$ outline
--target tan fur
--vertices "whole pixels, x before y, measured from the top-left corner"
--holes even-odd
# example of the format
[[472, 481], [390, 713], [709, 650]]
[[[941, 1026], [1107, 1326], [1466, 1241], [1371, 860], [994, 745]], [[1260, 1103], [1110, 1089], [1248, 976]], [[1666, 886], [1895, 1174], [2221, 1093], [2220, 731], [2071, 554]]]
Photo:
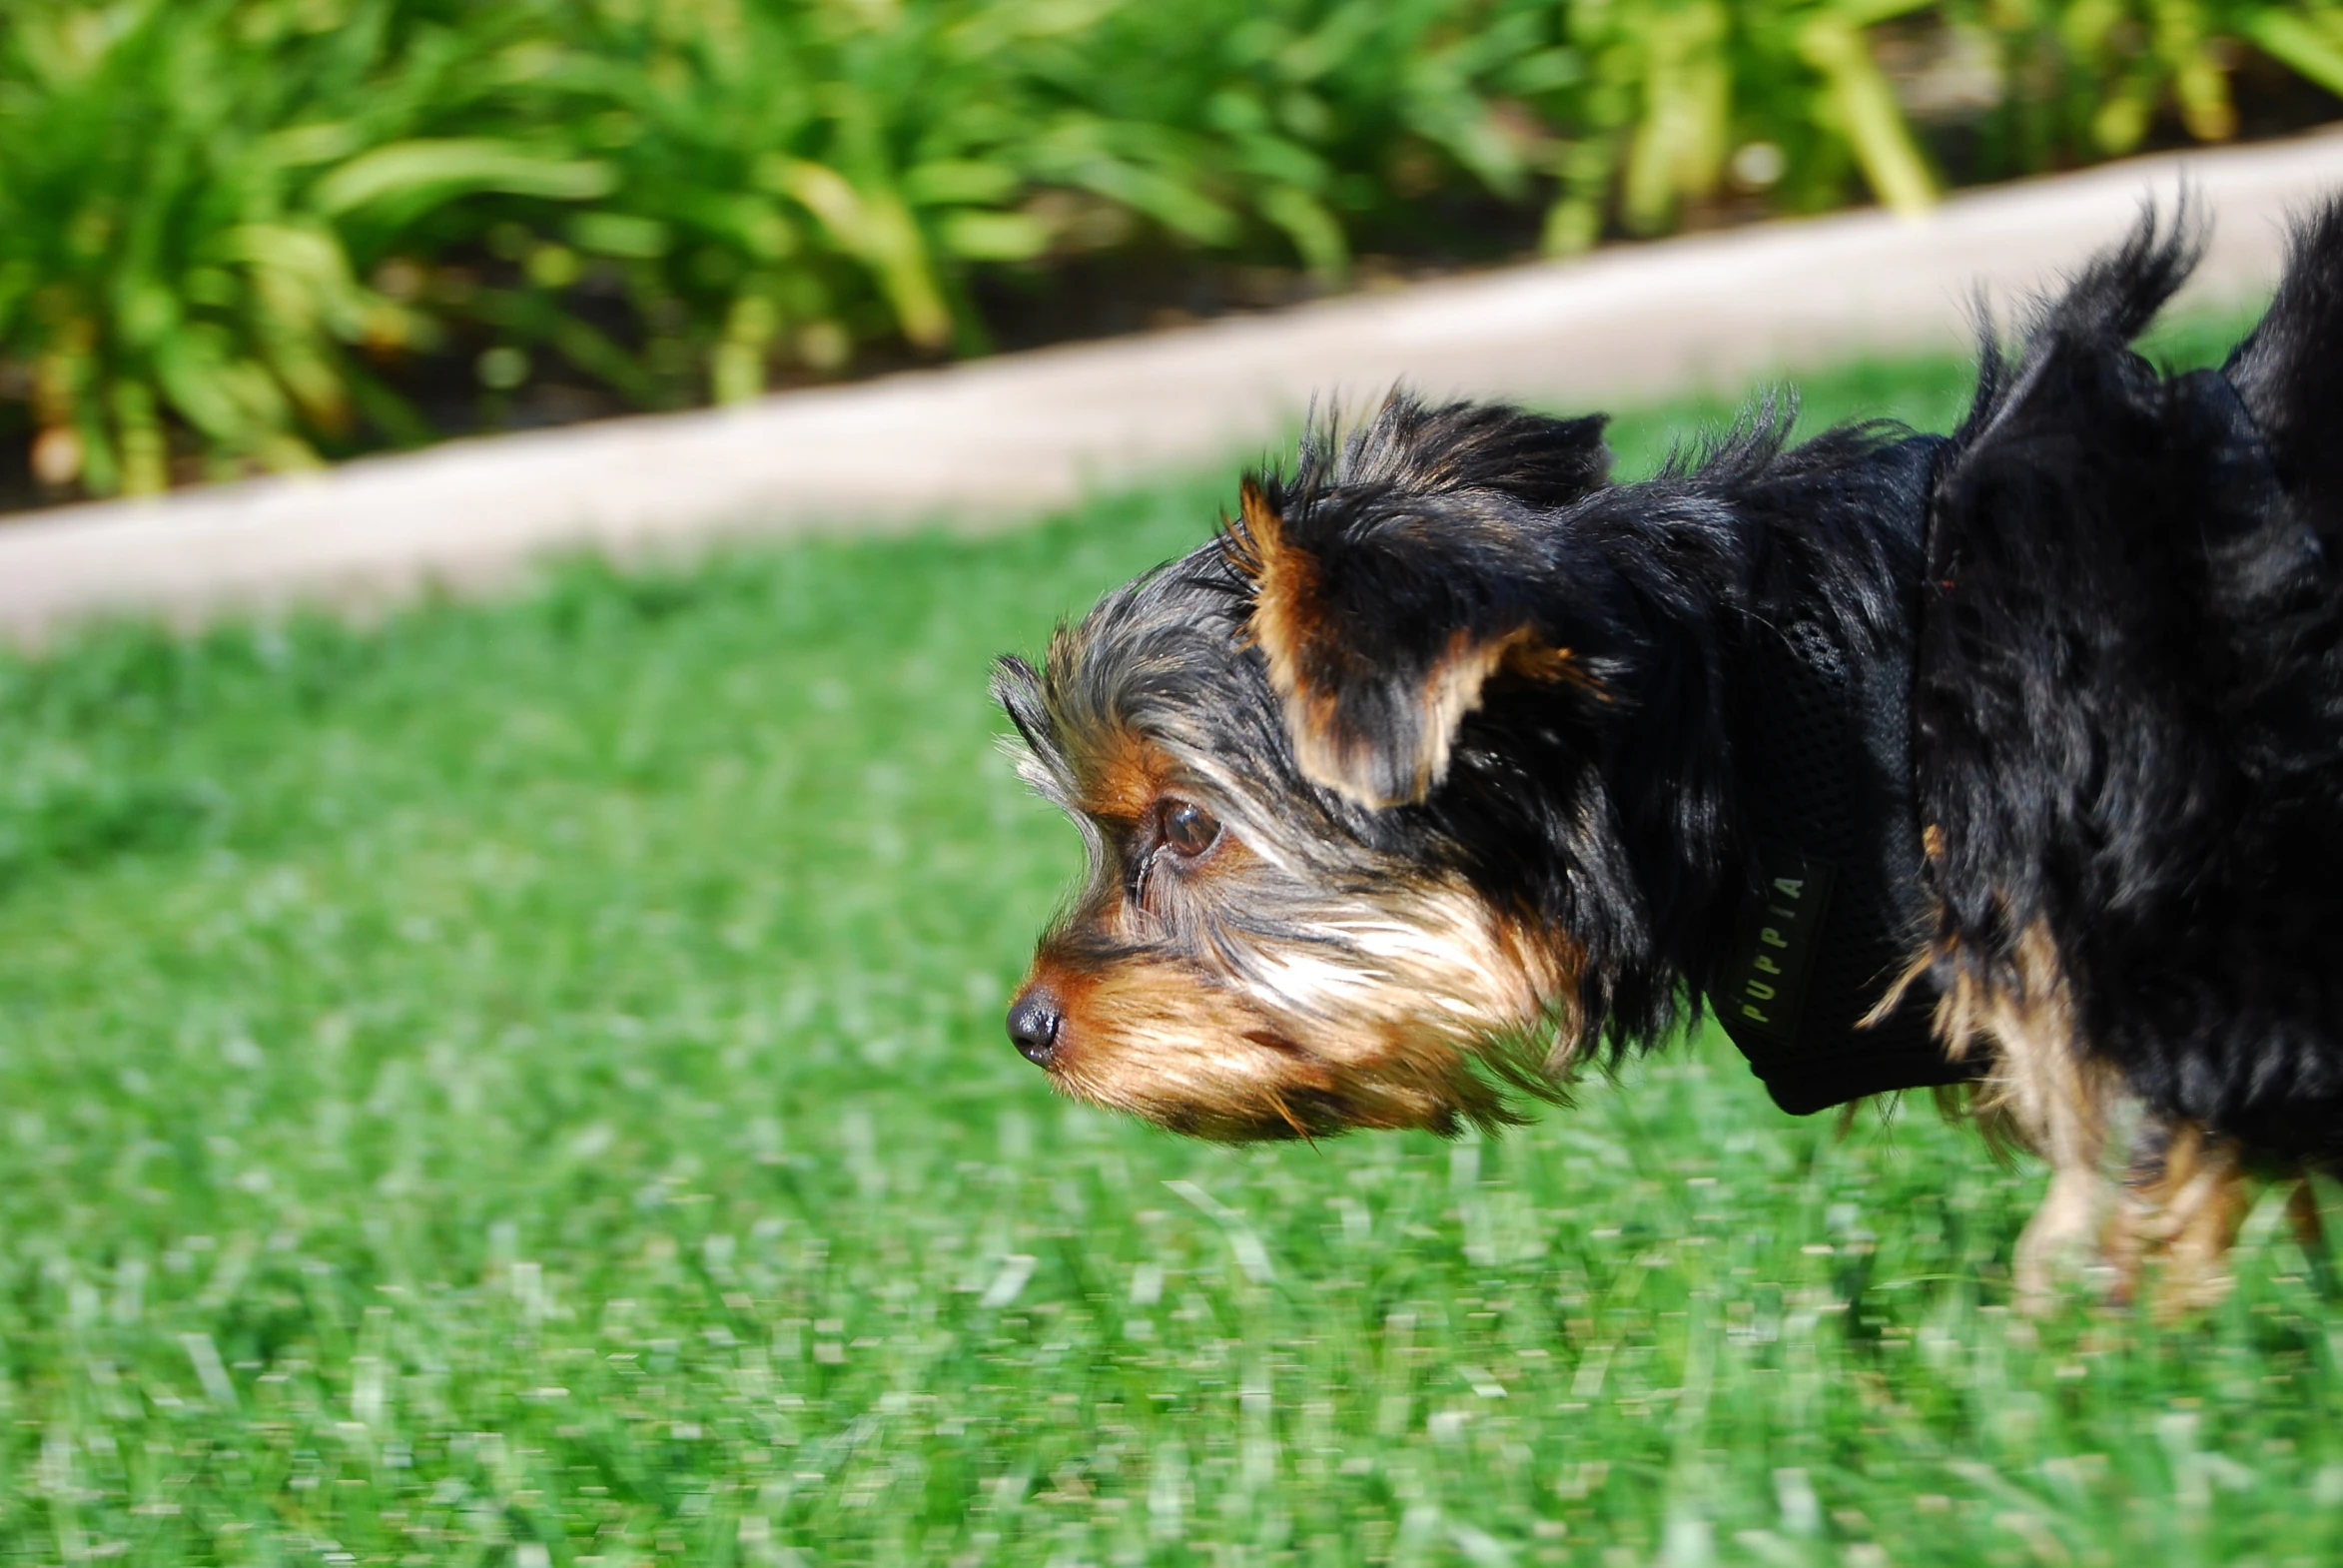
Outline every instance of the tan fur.
[[1138, 822], [1160, 797], [1172, 771], [1171, 761], [1157, 744], [1135, 731], [1119, 727], [1090, 738], [1090, 747], [1080, 760], [1083, 792], [1074, 804], [1082, 811], [1096, 817], [1125, 822]]
[[1936, 1008], [1935, 1029], [1950, 1058], [1961, 1061], [1971, 1050], [1990, 1050], [1992, 1065], [1966, 1107], [1992, 1138], [2029, 1149], [2052, 1167], [2048, 1191], [2019, 1238], [2012, 1261], [2013, 1287], [2020, 1305], [2039, 1311], [2053, 1302], [2059, 1277], [2106, 1266], [2105, 1233], [2118, 1188], [2105, 1167], [2108, 1113], [2121, 1094], [2113, 1073], [2088, 1061], [2079, 1040], [2069, 992], [2055, 943], [2039, 921], [2019, 935], [2014, 978], [1996, 983], [1952, 953], [1931, 950], [1918, 957], [1872, 1016], [1882, 1018], [1917, 977], [1942, 963], [1955, 977]]
[[2120, 1299], [2129, 1299], [2145, 1284], [2154, 1317], [2170, 1322], [2216, 1304], [2233, 1282], [2226, 1261], [2249, 1200], [2246, 1176], [2237, 1147], [2191, 1123], [2169, 1128], [2151, 1122], [2144, 1124], [2109, 1245]]
[[1251, 579], [1255, 593], [1246, 633], [1264, 656], [1273, 689], [1279, 694], [1299, 768], [1310, 780], [1376, 807], [1421, 802], [1446, 774], [1456, 728], [1482, 701], [1489, 680], [1500, 674], [1523, 681], [1592, 683], [1570, 650], [1545, 644], [1528, 625], [1477, 641], [1460, 627], [1423, 682], [1409, 780], [1403, 793], [1387, 798], [1370, 784], [1372, 770], [1357, 752], [1370, 739], [1340, 734], [1334, 693], [1307, 677], [1308, 652], [1324, 643], [1320, 574], [1314, 557], [1286, 540], [1280, 516], [1249, 477], [1239, 492], [1240, 529], [1231, 533], [1230, 558]]
[[[1263, 652], [1272, 685], [1286, 705], [1297, 748], [1313, 743], [1324, 746], [1332, 725], [1333, 699], [1329, 693], [1312, 690], [1302, 675], [1303, 652], [1318, 635], [1320, 617], [1318, 564], [1307, 552], [1290, 546], [1284, 536], [1281, 518], [1249, 475], [1241, 484], [1239, 496], [1240, 533], [1232, 534], [1231, 557], [1253, 582], [1254, 598], [1247, 625], [1248, 636]], [[1318, 772], [1308, 756], [1298, 756], [1305, 773]]]
[[1421, 800], [1447, 771], [1453, 740], [1462, 719], [1481, 705], [1491, 678], [1499, 675], [1542, 683], [1568, 681], [1592, 688], [1593, 683], [1569, 649], [1547, 645], [1526, 625], [1493, 639], [1476, 642], [1460, 629], [1424, 682], [1422, 700], [1424, 719], [1411, 800]]
[[1338, 733], [1334, 694], [1304, 676], [1304, 652], [1320, 638], [1319, 576], [1315, 558], [1285, 541], [1279, 516], [1248, 477], [1239, 490], [1243, 543], [1237, 558], [1254, 582], [1254, 603], [1247, 622], [1247, 636], [1262, 651], [1272, 686], [1281, 700], [1298, 767], [1312, 781], [1355, 795], [1366, 793], [1360, 782], [1366, 771]]
[[[1504, 1121], [1499, 1094], [1472, 1068], [1476, 1058], [1517, 1084], [1522, 1070], [1559, 1071], [1565, 1064], [1533, 1056], [1557, 1022], [1570, 1039], [1575, 956], [1501, 921], [1460, 886], [1391, 890], [1322, 912], [1316, 929], [1371, 958], [1373, 968], [1328, 964], [1308, 944], [1244, 950], [1245, 974], [1121, 955], [1101, 973], [1090, 973], [1076, 955], [1044, 946], [1028, 985], [1048, 987], [1064, 1012], [1058, 1050], [1048, 1066], [1057, 1087], [1078, 1098], [1207, 1137], [1313, 1136], [1352, 1127], [1451, 1129], [1458, 1120]], [[1129, 911], [1102, 911], [1095, 919], [1112, 930], [1136, 924]]]
[[[2155, 1316], [2168, 1321], [2216, 1303], [2230, 1284], [2226, 1258], [2246, 1206], [2248, 1181], [2236, 1146], [2193, 1125], [2170, 1127], [2142, 1117], [2123, 1147], [2130, 1170], [2120, 1181], [2110, 1168], [2110, 1124], [2116, 1110], [2137, 1111], [2111, 1070], [2086, 1059], [2055, 944], [2039, 922], [2019, 938], [2015, 982], [1994, 985], [1952, 954], [1933, 948], [1919, 955], [1871, 1018], [1885, 1017], [1912, 983], [1946, 958], [1955, 979], [1937, 1007], [1936, 1030], [1953, 1060], [1981, 1047], [1993, 1055], [1982, 1086], [1961, 1098], [1956, 1109], [1978, 1120], [1989, 1138], [2033, 1151], [2052, 1167], [2048, 1190], [2019, 1238], [2011, 1265], [2019, 1305], [2039, 1312], [2054, 1303], [2060, 1277], [2095, 1274], [2112, 1300], [2128, 1300], [2147, 1284]], [[1942, 854], [1941, 835], [1924, 845], [1932, 856]]]

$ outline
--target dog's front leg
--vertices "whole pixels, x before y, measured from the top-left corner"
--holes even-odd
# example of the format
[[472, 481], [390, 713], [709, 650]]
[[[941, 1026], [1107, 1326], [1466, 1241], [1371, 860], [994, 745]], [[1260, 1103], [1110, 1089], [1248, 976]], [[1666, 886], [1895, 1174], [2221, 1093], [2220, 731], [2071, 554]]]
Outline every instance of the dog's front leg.
[[2035, 1086], [2030, 1115], [2019, 1114], [2031, 1144], [2051, 1166], [2049, 1188], [2017, 1239], [2012, 1258], [2012, 1287], [2018, 1309], [2033, 1315], [2044, 1315], [2057, 1304], [2061, 1280], [2104, 1278], [2106, 1234], [2118, 1187], [2105, 1167], [2104, 1112], [2079, 1073], [2068, 1082]]
[[2125, 1099], [2106, 1071], [2088, 1062], [2082, 1051], [2067, 986], [2048, 932], [2037, 925], [2017, 944], [2018, 984], [1953, 998], [1952, 1039], [1963, 1039], [1979, 1027], [1990, 1038], [1995, 1057], [1983, 1109], [2051, 1165], [2050, 1188], [2018, 1238], [2012, 1258], [2012, 1289], [2019, 1309], [2038, 1316], [2055, 1306], [2060, 1280], [2096, 1277], [2106, 1284], [2104, 1240], [2118, 1185], [2106, 1167], [2108, 1117]]

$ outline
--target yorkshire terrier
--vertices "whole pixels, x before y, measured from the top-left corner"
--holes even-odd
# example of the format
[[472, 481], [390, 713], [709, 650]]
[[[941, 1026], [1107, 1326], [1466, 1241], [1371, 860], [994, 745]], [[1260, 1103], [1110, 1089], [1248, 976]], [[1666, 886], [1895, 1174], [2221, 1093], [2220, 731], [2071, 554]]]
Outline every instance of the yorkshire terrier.
[[[1395, 394], [1355, 427], [1318, 420], [1291, 475], [1251, 474], [1214, 540], [1117, 590], [1053, 640], [1042, 668], [1003, 658], [994, 689], [1022, 738], [1020, 772], [1083, 832], [1091, 868], [1008, 1013], [1011, 1040], [1067, 1094], [1207, 1139], [1243, 1140], [1508, 1123], [1518, 1094], [1553, 1098], [1590, 1054], [1658, 1044], [1712, 1012], [1782, 1107], [1795, 1114], [1916, 1087], [1964, 1103], [2049, 1162], [2050, 1193], [2016, 1244], [2016, 1288], [2037, 1301], [2077, 1264], [2128, 1294], [2143, 1258], [2160, 1257], [2168, 1300], [2184, 1306], [2216, 1294], [2253, 1173], [2297, 1175], [2343, 1156], [2343, 200], [2300, 224], [2272, 307], [2220, 370], [2164, 375], [2130, 347], [2202, 252], [2198, 227], [2154, 215], [2036, 310], [2013, 357], [1986, 345], [1971, 408], [1950, 436], [1863, 422], [1794, 445], [1779, 401], [1647, 481], [1611, 482], [1603, 420]], [[2296, 1189], [2295, 1218], [2314, 1240], [2317, 1206]]]

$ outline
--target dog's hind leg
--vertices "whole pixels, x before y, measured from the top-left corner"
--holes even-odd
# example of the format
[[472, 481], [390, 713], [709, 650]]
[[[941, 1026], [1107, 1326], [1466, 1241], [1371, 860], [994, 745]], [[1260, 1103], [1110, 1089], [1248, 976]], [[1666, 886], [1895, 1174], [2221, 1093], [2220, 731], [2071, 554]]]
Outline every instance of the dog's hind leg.
[[2110, 1238], [2109, 1255], [2116, 1268], [2116, 1297], [2129, 1300], [2140, 1288], [2143, 1272], [2153, 1270], [2147, 1285], [2152, 1316], [2168, 1322], [2217, 1304], [2233, 1282], [2227, 1259], [2249, 1200], [2247, 1176], [2238, 1146], [2191, 1123], [2174, 1123], [2151, 1117], [2143, 1120], [2132, 1143], [2131, 1169]]
[[2343, 1292], [2343, 1281], [2339, 1281], [2316, 1186], [2307, 1170], [2288, 1195], [2287, 1214], [2293, 1232], [2310, 1268], [2312, 1280], [2322, 1298], [2332, 1302]]

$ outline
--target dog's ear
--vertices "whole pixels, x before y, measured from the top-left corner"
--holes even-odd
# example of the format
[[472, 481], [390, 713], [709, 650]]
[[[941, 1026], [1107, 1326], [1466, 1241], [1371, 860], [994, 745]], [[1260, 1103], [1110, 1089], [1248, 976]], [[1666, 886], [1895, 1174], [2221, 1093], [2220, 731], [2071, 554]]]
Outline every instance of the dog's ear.
[[1003, 738], [1016, 763], [1019, 776], [1040, 794], [1070, 808], [1075, 792], [1073, 772], [1048, 705], [1042, 674], [1023, 658], [1006, 654], [995, 661], [991, 682], [992, 694], [1018, 731], [1023, 746]]
[[1496, 680], [1593, 683], [1543, 619], [1553, 578], [1550, 513], [1602, 485], [1608, 466], [1600, 417], [1566, 421], [1480, 404], [1430, 409], [1397, 397], [1370, 424], [1341, 443], [1305, 443], [1301, 475], [1291, 484], [1248, 475], [1227, 532], [1229, 557], [1253, 590], [1247, 632], [1263, 655], [1303, 775], [1365, 805], [1380, 807], [1420, 801], [1444, 778], [1457, 729]]
[[1026, 660], [1015, 655], [1002, 655], [994, 663], [991, 684], [992, 694], [1028, 745], [1038, 750], [1055, 750], [1054, 723], [1047, 709], [1040, 672]]

